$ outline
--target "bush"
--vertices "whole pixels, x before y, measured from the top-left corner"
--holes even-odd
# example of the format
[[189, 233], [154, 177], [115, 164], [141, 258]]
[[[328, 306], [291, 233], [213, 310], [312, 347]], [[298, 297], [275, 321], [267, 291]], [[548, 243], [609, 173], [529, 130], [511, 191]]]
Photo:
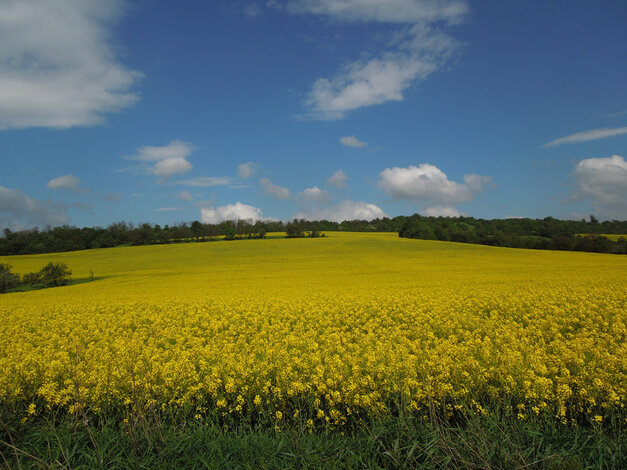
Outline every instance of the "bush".
[[0, 263], [0, 293], [3, 293], [10, 289], [14, 288], [19, 284], [20, 280], [20, 276], [10, 272], [11, 265]]
[[41, 270], [39, 274], [42, 282], [47, 286], [59, 286], [66, 285], [70, 279], [71, 272], [66, 264], [58, 262], [54, 263], [50, 262]]

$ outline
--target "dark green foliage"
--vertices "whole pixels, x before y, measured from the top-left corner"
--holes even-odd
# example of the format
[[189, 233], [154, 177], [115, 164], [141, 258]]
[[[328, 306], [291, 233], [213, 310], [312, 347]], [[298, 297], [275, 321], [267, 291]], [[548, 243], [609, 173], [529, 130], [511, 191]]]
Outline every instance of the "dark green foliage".
[[20, 276], [17, 274], [11, 272], [11, 266], [7, 264], [0, 263], [0, 293], [4, 293], [4, 292], [17, 286], [20, 282]]
[[39, 274], [41, 280], [45, 286], [52, 287], [65, 285], [70, 281], [71, 272], [66, 264], [58, 262], [51, 262], [42, 268]]
[[[570, 221], [560, 220], [549, 217], [542, 219], [500, 219], [488, 220], [465, 217], [448, 218], [442, 217], [423, 217], [417, 214], [408, 218], [399, 231], [400, 237], [468, 243], [517, 248], [524, 248], [581, 251], [604, 253], [627, 254], [627, 243], [624, 239], [614, 242], [607, 238], [596, 234], [627, 233], [627, 222], [612, 221], [600, 222], [592, 217], [589, 221]], [[579, 234], [591, 234], [584, 236]]]
[[278, 433], [271, 428], [249, 425], [227, 428], [209, 420], [195, 420], [192, 416], [170, 417], [155, 415], [149, 417], [131, 416], [125, 425], [120, 417], [99, 418], [56, 416], [30, 418], [26, 423], [6, 407], [0, 413], [0, 468], [90, 468], [133, 469], [138, 468], [285, 469], [302, 468], [315, 469], [338, 468], [361, 469], [588, 469], [627, 469], [627, 444], [624, 430], [618, 425], [606, 427], [573, 427], [545, 417], [523, 421], [498, 415], [473, 416], [452, 422], [433, 412], [427, 420], [404, 416], [375, 418], [347, 431], [316, 429], [311, 433], [296, 424]]
[[30, 273], [24, 274], [22, 277], [22, 282], [26, 284], [30, 284], [31, 288], [36, 283], [41, 281], [41, 274], [32, 272]]

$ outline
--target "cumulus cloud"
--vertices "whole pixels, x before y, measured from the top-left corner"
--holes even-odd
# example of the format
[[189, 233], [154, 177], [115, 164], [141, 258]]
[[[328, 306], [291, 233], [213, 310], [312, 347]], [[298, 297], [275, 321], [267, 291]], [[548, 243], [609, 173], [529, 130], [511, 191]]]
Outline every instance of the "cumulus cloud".
[[340, 143], [344, 146], [352, 147], [357, 148], [362, 148], [367, 146], [368, 144], [365, 142], [361, 141], [354, 136], [346, 136], [340, 138]]
[[442, 204], [446, 205], [470, 201], [490, 183], [491, 179], [486, 176], [471, 174], [464, 176], [465, 183], [459, 183], [449, 180], [445, 173], [435, 166], [425, 163], [418, 166], [410, 166], [406, 168], [387, 168], [379, 174], [380, 179], [377, 184], [378, 188], [390, 195], [396, 200], [412, 200], [420, 202], [435, 202], [437, 206]]
[[32, 198], [25, 195], [21, 191], [0, 186], [0, 228], [22, 229], [36, 226], [55, 225], [61, 225], [68, 224], [70, 221], [67, 211], [68, 207], [64, 205], [47, 201], [43, 201]]
[[242, 164], [238, 165], [238, 176], [243, 179], [247, 179], [253, 176], [255, 176], [256, 172], [256, 164], [253, 162], [249, 162]]
[[228, 185], [232, 183], [232, 178], [228, 177], [199, 177], [180, 181], [177, 183], [188, 186], [200, 187], [219, 186]]
[[627, 127], [622, 127], [618, 128], [603, 128], [585, 131], [577, 133], [554, 140], [544, 145], [544, 147], [548, 147], [566, 144], [571, 144], [606, 138], [620, 135], [627, 134]]
[[340, 222], [347, 220], [369, 220], [386, 217], [385, 212], [380, 208], [374, 204], [368, 203], [361, 201], [344, 200], [336, 205], [324, 208], [317, 208], [299, 212], [293, 217], [297, 219], [303, 218], [309, 220], [326, 220]]
[[622, 156], [614, 155], [607, 158], [591, 158], [582, 160], [576, 165], [574, 173], [576, 190], [573, 196], [579, 199], [587, 199], [591, 201], [596, 214], [603, 218], [627, 220], [627, 163]]
[[287, 188], [278, 186], [273, 183], [267, 178], [263, 178], [260, 180], [260, 184], [264, 190], [265, 193], [274, 197], [278, 199], [289, 199], [291, 196], [290, 190]]
[[66, 174], [55, 178], [49, 181], [47, 185], [47, 188], [54, 190], [60, 189], [78, 193], [84, 193], [88, 192], [88, 188], [82, 188], [81, 185], [80, 179], [75, 176], [71, 174]]
[[224, 221], [233, 220], [252, 220], [250, 221], [264, 220], [262, 210], [256, 207], [237, 202], [233, 204], [223, 206], [206, 208], [201, 208], [201, 219], [203, 223], [213, 224], [217, 224]]
[[125, 158], [145, 162], [141, 168], [145, 173], [157, 175], [163, 180], [172, 176], [188, 172], [192, 169], [192, 165], [187, 159], [188, 155], [195, 149], [191, 144], [176, 140], [165, 146], [145, 146], [138, 149], [137, 154]]
[[179, 199], [187, 201], [191, 201], [193, 197], [191, 193], [190, 192], [186, 190], [183, 190], [175, 194], [175, 197]]
[[467, 16], [468, 6], [464, 0], [391, 0], [384, 2], [369, 0], [300, 0], [290, 4], [289, 9], [294, 13], [323, 15], [336, 20], [351, 22], [397, 24], [399, 29], [391, 37], [386, 50], [369, 58], [357, 60], [346, 65], [332, 78], [318, 78], [307, 96], [305, 104], [309, 111], [308, 117], [313, 119], [330, 120], [343, 119], [348, 112], [362, 107], [403, 100], [403, 92], [413, 84], [425, 79], [431, 74], [442, 67], [454, 52], [459, 49], [459, 43], [434, 25], [438, 23], [449, 25], [458, 23]]
[[346, 188], [348, 178], [344, 171], [340, 169], [333, 174], [327, 181], [327, 185], [338, 188]]
[[321, 189], [316, 186], [310, 187], [312, 188], [307, 188], [303, 191], [302, 196], [303, 200], [310, 203], [317, 204], [327, 203], [330, 201], [330, 197], [327, 191]]
[[97, 0], [21, 0], [0, 2], [0, 112], [0, 129], [39, 127], [66, 128], [77, 126], [92, 126], [103, 122], [105, 113], [118, 112], [133, 105], [138, 99], [138, 94], [134, 87], [143, 74], [128, 69], [116, 59], [110, 36], [111, 28], [123, 13], [125, 1], [119, 0], [101, 1]]

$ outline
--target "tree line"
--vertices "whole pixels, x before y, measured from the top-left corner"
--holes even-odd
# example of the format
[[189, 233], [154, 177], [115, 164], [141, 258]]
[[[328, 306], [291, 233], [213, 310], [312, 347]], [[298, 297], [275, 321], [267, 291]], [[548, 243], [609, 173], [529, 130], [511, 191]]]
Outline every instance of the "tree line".
[[78, 228], [67, 226], [50, 227], [20, 231], [4, 230], [0, 242], [0, 255], [10, 255], [61, 252], [96, 248], [209, 241], [221, 239], [232, 240], [256, 238], [264, 238], [268, 232], [284, 232], [291, 238], [320, 236], [332, 231], [373, 232], [397, 232], [401, 237], [483, 244], [495, 246], [542, 249], [570, 250], [615, 253], [627, 253], [626, 240], [612, 241], [600, 234], [627, 234], [627, 221], [599, 221], [592, 216], [578, 221], [557, 219], [550, 217], [542, 219], [477, 219], [470, 217], [425, 217], [415, 214], [411, 216], [384, 217], [372, 220], [351, 220], [340, 222], [325, 220], [313, 221], [298, 219], [287, 222], [277, 221], [227, 221], [217, 224], [208, 224], [197, 221], [163, 226], [145, 223], [136, 226], [131, 223], [123, 222], [114, 223], [105, 228], [99, 227]]
[[[399, 237], [469, 243], [503, 247], [560, 250], [623, 254], [627, 254], [627, 221], [608, 221], [600, 222], [592, 215], [589, 220], [583, 219], [578, 221], [557, 219], [550, 217], [539, 219], [518, 218], [485, 220], [468, 217], [447, 218], [443, 217], [425, 217], [415, 214], [407, 219], [399, 231]], [[626, 235], [613, 240], [604, 236], [606, 234]]]
[[339, 223], [325, 220], [317, 221], [308, 221], [300, 219], [287, 222], [277, 221], [227, 221], [217, 224], [207, 224], [196, 221], [163, 226], [145, 223], [136, 226], [131, 223], [119, 222], [112, 224], [105, 228], [99, 227], [91, 227], [79, 228], [68, 226], [47, 227], [43, 229], [36, 228], [23, 231], [14, 231], [4, 229], [0, 242], [0, 255], [11, 255], [62, 252], [98, 248], [207, 241], [222, 239], [231, 240], [257, 238], [264, 238], [268, 232], [285, 232], [287, 237], [321, 236], [323, 231], [376, 231], [397, 232], [407, 217], [400, 216], [393, 219], [386, 218], [369, 221], [352, 220]]

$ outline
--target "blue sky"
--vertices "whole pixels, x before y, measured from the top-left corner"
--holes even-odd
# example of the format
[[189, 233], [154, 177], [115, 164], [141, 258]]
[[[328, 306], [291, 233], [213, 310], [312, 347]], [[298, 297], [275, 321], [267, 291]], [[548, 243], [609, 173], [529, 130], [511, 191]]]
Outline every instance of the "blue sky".
[[627, 6], [624, 1], [497, 2], [452, 0], [299, 0], [189, 1], [1, 0], [0, 13], [0, 228], [21, 229], [47, 225], [104, 226], [117, 221], [167, 224], [196, 220], [211, 222], [235, 218], [323, 218], [335, 220], [403, 215], [466, 215], [484, 218], [535, 217], [627, 219]]

